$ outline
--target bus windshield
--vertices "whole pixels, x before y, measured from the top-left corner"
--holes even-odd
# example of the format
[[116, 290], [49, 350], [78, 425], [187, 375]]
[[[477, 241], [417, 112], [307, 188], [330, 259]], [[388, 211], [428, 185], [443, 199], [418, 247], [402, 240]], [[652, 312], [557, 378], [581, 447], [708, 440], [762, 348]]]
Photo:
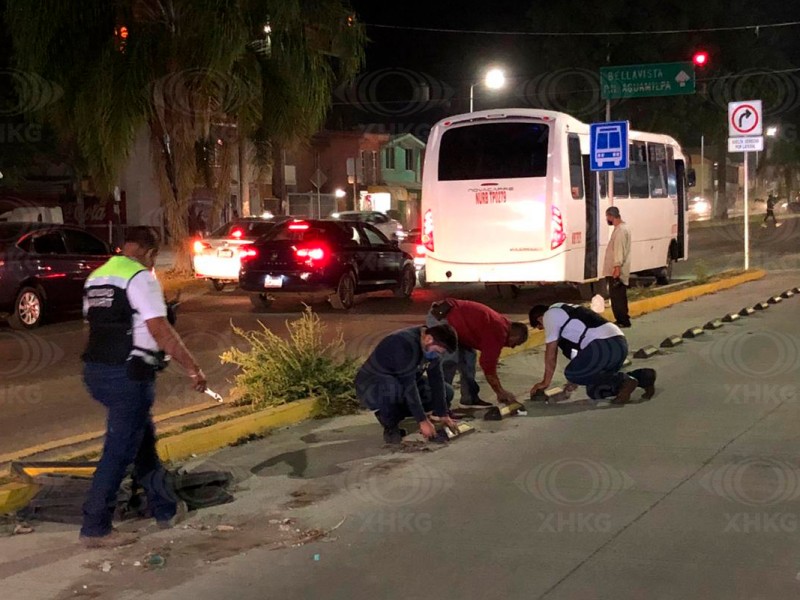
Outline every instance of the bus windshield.
[[549, 133], [549, 125], [536, 123], [505, 122], [474, 125], [455, 128], [444, 133], [441, 140], [439, 156], [439, 181], [447, 181], [502, 179], [540, 177], [546, 177]]

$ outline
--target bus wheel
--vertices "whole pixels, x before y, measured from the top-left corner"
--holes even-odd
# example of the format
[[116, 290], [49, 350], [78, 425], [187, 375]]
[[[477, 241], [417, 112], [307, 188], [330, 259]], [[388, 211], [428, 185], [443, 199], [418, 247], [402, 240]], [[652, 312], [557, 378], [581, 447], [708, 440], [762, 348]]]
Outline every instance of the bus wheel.
[[672, 257], [671, 252], [668, 251], [666, 264], [663, 268], [659, 269], [656, 273], [656, 282], [660, 285], [668, 285], [671, 281], [673, 273], [673, 266], [674, 262]]
[[512, 300], [516, 298], [519, 294], [520, 290], [519, 286], [515, 285], [507, 284], [496, 285], [496, 291], [499, 297], [505, 300]]

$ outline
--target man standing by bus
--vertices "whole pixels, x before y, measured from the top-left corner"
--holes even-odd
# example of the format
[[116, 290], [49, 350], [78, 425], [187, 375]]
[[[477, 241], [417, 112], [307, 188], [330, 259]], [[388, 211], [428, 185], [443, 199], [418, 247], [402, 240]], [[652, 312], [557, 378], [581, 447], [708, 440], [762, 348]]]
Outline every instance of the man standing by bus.
[[620, 404], [629, 403], [632, 392], [638, 387], [645, 388], [644, 399], [651, 399], [655, 392], [656, 371], [652, 369], [638, 369], [626, 374], [620, 371], [628, 354], [628, 345], [624, 334], [618, 327], [590, 309], [582, 306], [563, 303], [558, 303], [551, 306], [541, 305], [534, 306], [529, 313], [530, 325], [545, 332], [545, 370], [543, 379], [532, 387], [531, 396], [550, 387], [556, 368], [559, 348], [570, 361], [564, 371], [568, 384], [565, 391], [572, 391], [580, 385], [586, 386], [588, 396], [593, 399], [614, 398], [611, 403]]
[[614, 227], [605, 255], [603, 270], [603, 275], [607, 280], [612, 309], [617, 326], [624, 328], [631, 327], [631, 323], [628, 308], [627, 289], [629, 285], [631, 261], [631, 233], [626, 224], [622, 219], [618, 207], [612, 206], [606, 210], [606, 218], [608, 225]]
[[480, 364], [487, 381], [497, 396], [498, 402], [510, 403], [516, 400], [514, 394], [506, 390], [502, 385], [497, 374], [497, 367], [501, 352], [504, 347], [512, 348], [524, 343], [528, 337], [528, 326], [524, 323], [512, 322], [486, 305], [477, 302], [447, 298], [432, 305], [427, 320], [429, 326], [444, 322], [453, 327], [458, 337], [458, 352], [443, 356], [443, 369], [446, 382], [452, 385], [456, 371], [460, 374], [461, 406], [482, 408], [493, 406], [479, 397], [480, 388], [475, 380], [476, 372], [477, 352], [480, 352]]

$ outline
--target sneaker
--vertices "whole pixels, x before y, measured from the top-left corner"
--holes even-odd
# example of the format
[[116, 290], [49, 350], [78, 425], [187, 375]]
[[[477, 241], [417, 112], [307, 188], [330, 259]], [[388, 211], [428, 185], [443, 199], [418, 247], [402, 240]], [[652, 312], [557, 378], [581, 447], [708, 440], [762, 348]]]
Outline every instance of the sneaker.
[[80, 542], [88, 549], [113, 548], [130, 545], [138, 541], [138, 535], [131, 533], [123, 533], [113, 528], [111, 532], [103, 536], [87, 536], [81, 535], [79, 538]]
[[176, 514], [168, 520], [156, 520], [157, 526], [161, 529], [171, 529], [186, 519], [188, 515], [188, 505], [182, 500], [177, 501]]
[[631, 395], [638, 386], [637, 380], [632, 377], [627, 377], [623, 384], [621, 386], [616, 397], [612, 401], [613, 404], [625, 404], [630, 402]]
[[384, 442], [387, 444], [401, 444], [403, 439], [407, 434], [407, 430], [395, 427], [393, 428], [384, 428]]
[[483, 400], [479, 398], [477, 398], [471, 401], [466, 401], [462, 400], [460, 403], [461, 406], [467, 408], [488, 408], [494, 406], [492, 403]]
[[625, 321], [627, 322], [615, 322], [615, 326], [616, 325], [621, 328], [630, 328], [632, 325], [630, 321]]

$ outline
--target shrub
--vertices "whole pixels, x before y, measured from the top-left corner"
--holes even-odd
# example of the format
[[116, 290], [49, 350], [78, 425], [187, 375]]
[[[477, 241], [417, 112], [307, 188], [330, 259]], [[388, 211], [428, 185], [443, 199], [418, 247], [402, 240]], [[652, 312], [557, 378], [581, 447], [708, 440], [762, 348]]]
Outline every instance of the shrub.
[[356, 413], [361, 409], [355, 395], [354, 380], [358, 367], [357, 361], [345, 355], [343, 335], [339, 329], [332, 342], [326, 343], [324, 339], [327, 327], [308, 306], [300, 319], [285, 322], [290, 336], [285, 340], [259, 321], [260, 330], [246, 331], [234, 326], [234, 333], [245, 340], [248, 347], [244, 350], [233, 347], [221, 355], [222, 362], [238, 365], [240, 372], [235, 378], [235, 393], [246, 403], [256, 408], [275, 406], [307, 398], [316, 399], [315, 416], [322, 417]]

